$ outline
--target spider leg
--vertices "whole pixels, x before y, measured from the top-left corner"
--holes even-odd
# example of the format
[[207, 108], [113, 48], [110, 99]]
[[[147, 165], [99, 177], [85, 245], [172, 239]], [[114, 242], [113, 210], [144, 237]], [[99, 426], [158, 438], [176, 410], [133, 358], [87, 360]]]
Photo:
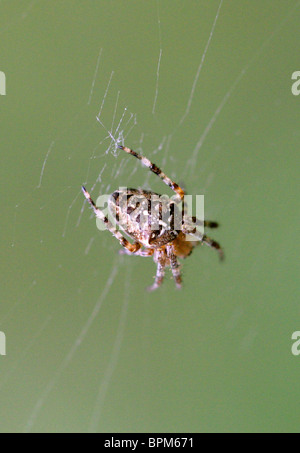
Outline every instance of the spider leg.
[[202, 240], [203, 243], [213, 248], [219, 253], [219, 257], [221, 261], [224, 259], [224, 252], [219, 243], [205, 235], [203, 235]]
[[219, 254], [220, 261], [224, 259], [224, 254], [223, 250], [218, 242], [217, 242], [204, 234], [204, 235], [194, 229], [193, 231], [188, 231], [190, 230], [184, 231], [186, 234], [190, 234], [196, 238], [202, 243], [203, 243], [215, 249]]
[[85, 187], [82, 186], [82, 190], [85, 197], [91, 206], [94, 211], [96, 217], [102, 220], [105, 225], [107, 230], [111, 232], [118, 240], [122, 246], [130, 252], [133, 253], [137, 252], [141, 247], [140, 243], [136, 242], [132, 244], [126, 239], [123, 236], [114, 226], [109, 220], [103, 213], [95, 204], [90, 195], [85, 188]]
[[162, 283], [164, 278], [165, 270], [165, 262], [164, 253], [160, 251], [157, 260], [157, 269], [154, 283], [146, 289], [149, 291], [152, 291], [158, 288]]
[[177, 184], [173, 181], [159, 168], [147, 158], [141, 155], [129, 148], [124, 146], [119, 146], [119, 148], [132, 155], [138, 159], [155, 174], [179, 196], [181, 200], [184, 198], [184, 190]]
[[154, 249], [151, 249], [139, 250], [136, 252], [130, 252], [128, 249], [124, 248], [122, 249], [120, 249], [119, 252], [120, 255], [132, 255], [136, 256], [149, 257], [153, 255], [154, 251]]
[[207, 221], [205, 220], [204, 222], [200, 220], [195, 217], [191, 217], [194, 224], [199, 225], [197, 226], [202, 226], [210, 228], [215, 228], [219, 227], [219, 224], [217, 222], [213, 221]]
[[170, 261], [171, 270], [172, 270], [173, 277], [175, 281], [177, 289], [181, 289], [182, 287], [182, 282], [180, 269], [178, 261], [176, 256], [174, 253], [173, 246], [169, 246], [171, 247], [167, 247], [167, 251], [168, 257]]
[[200, 220], [195, 216], [188, 216], [188, 212], [187, 207], [185, 201], [183, 204], [183, 212], [182, 210], [183, 215], [183, 219], [188, 221], [190, 220], [194, 225], [211, 228], [218, 228], [219, 226], [219, 224], [218, 223], [214, 221], [204, 220]]

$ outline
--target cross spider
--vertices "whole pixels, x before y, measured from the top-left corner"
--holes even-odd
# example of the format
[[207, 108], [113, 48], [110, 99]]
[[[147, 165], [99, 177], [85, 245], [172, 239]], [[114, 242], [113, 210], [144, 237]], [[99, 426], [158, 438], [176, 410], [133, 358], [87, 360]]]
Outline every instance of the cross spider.
[[[221, 259], [223, 259], [223, 251], [217, 242], [196, 230], [195, 225], [199, 225], [214, 228], [218, 227], [217, 222], [206, 221], [202, 222], [195, 217], [184, 216], [181, 220], [180, 228], [175, 229], [175, 216], [178, 211], [178, 202], [182, 203], [182, 213], [185, 214], [184, 199], [185, 192], [155, 165], [143, 156], [125, 146], [119, 146], [120, 149], [137, 158], [176, 193], [176, 202], [167, 197], [163, 204], [161, 200], [153, 205], [152, 200], [154, 196], [159, 199], [160, 195], [153, 192], [140, 189], [123, 189], [117, 190], [111, 194], [108, 203], [109, 208], [117, 223], [128, 236], [136, 242], [131, 243], [121, 234], [104, 214], [95, 204], [87, 190], [82, 186], [83, 194], [93, 209], [96, 216], [104, 222], [105, 226], [119, 241], [124, 248], [119, 253], [147, 257], [152, 256], [157, 266], [155, 281], [148, 289], [155, 290], [162, 284], [166, 266], [170, 266], [177, 288], [181, 288], [182, 284], [180, 269], [177, 258], [185, 258], [190, 255], [193, 249], [199, 241], [217, 250]], [[169, 229], [161, 219], [166, 207], [168, 211]], [[142, 205], [146, 200], [146, 209], [138, 211], [138, 215], [132, 216], [137, 206]], [[195, 241], [187, 240], [187, 235], [194, 237]], [[146, 220], [142, 221], [142, 214], [146, 214]], [[157, 227], [153, 229], [153, 222], [157, 221]]]

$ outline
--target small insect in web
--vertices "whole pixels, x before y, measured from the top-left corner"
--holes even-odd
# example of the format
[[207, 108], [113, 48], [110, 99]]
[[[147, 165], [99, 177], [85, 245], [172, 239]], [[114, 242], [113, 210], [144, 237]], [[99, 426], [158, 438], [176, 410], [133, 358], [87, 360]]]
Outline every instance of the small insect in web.
[[[185, 193], [183, 189], [173, 181], [154, 164], [145, 157], [125, 146], [119, 146], [120, 149], [137, 158], [175, 192], [176, 196], [174, 200], [168, 197], [161, 198], [157, 193], [140, 189], [132, 189], [128, 188], [117, 190], [111, 194], [108, 203], [109, 210], [113, 215], [116, 223], [124, 233], [134, 240], [133, 244], [126, 239], [123, 235], [94, 202], [85, 187], [82, 187], [83, 193], [96, 215], [104, 224], [107, 230], [115, 236], [123, 247], [120, 251], [121, 254], [135, 255], [145, 257], [153, 256], [154, 261], [157, 265], [157, 269], [154, 283], [147, 290], [156, 290], [163, 282], [166, 267], [170, 267], [178, 290], [183, 286], [178, 258], [185, 258], [190, 255], [197, 243], [205, 244], [217, 250], [222, 261], [224, 255], [220, 244], [196, 229], [196, 225], [212, 228], [218, 227], [218, 223], [211, 221], [203, 221], [191, 216], [186, 215], [184, 199]], [[180, 226], [177, 221], [179, 213], [183, 214], [180, 218]], [[187, 238], [193, 237], [194, 241]]]

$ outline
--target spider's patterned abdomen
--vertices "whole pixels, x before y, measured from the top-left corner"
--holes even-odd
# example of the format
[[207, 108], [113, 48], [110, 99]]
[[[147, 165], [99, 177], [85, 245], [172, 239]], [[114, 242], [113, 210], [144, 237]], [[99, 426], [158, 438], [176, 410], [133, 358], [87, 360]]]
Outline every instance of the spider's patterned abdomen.
[[109, 201], [109, 210], [115, 221], [128, 235], [148, 248], [157, 248], [171, 242], [178, 236], [180, 229], [175, 230], [175, 218], [179, 211], [174, 201], [168, 197], [160, 195], [154, 192], [140, 189], [120, 189], [111, 194]]

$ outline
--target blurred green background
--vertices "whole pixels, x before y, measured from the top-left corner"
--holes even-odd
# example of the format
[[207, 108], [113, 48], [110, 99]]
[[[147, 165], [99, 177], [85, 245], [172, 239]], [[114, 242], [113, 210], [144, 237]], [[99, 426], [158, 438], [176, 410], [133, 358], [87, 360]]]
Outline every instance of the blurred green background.
[[[1, 158], [1, 285], [0, 330], [6, 334], [7, 356], [0, 356], [0, 432], [22, 431], [45, 432], [184, 432], [299, 431], [300, 357], [291, 355], [292, 333], [300, 328], [300, 315], [298, 283], [299, 240], [298, 165], [300, 137], [299, 120], [300, 96], [293, 96], [291, 74], [300, 69], [299, 48], [300, 1], [292, 0], [223, 0], [197, 1], [158, 0], [154, 1], [1, 0], [0, 7], [0, 70], [6, 74], [6, 96], [0, 96]], [[115, 139], [121, 133], [127, 145], [144, 153], [192, 194], [205, 194], [205, 217], [220, 222], [221, 228], [210, 233], [225, 249], [226, 261], [220, 265], [214, 252], [202, 246], [183, 263], [184, 290], [177, 292], [168, 272], [161, 290], [150, 294], [144, 290], [153, 280], [155, 265], [152, 260], [118, 255], [119, 243], [107, 232], [98, 232], [91, 211], [84, 205], [80, 187], [84, 182], [95, 198], [120, 186], [146, 187], [162, 193], [172, 193], [134, 159], [114, 152], [108, 132], [112, 129]], [[102, 126], [95, 118], [101, 107]]]

